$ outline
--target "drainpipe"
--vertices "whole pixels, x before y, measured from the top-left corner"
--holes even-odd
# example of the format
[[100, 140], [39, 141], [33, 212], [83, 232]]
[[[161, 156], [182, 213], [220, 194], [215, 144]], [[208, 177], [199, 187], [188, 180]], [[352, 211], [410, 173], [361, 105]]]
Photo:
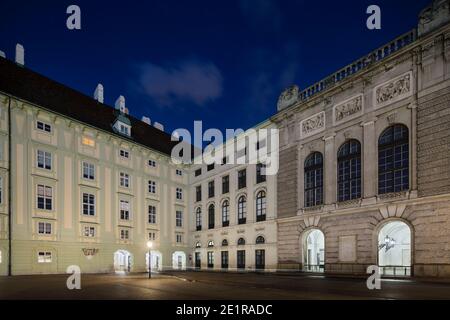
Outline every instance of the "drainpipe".
[[12, 205], [12, 179], [11, 170], [12, 162], [11, 158], [12, 158], [11, 152], [12, 148], [11, 143], [12, 138], [11, 135], [11, 96], [8, 96], [9, 101], [8, 104], [8, 249], [8, 276], [12, 276]]

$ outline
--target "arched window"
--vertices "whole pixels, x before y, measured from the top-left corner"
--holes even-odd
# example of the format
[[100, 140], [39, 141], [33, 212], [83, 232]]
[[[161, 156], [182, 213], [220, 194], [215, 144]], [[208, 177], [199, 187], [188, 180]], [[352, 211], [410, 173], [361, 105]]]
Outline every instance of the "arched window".
[[237, 244], [240, 245], [245, 245], [245, 239], [243, 238], [239, 238]]
[[225, 227], [229, 226], [229, 202], [230, 201], [226, 200], [222, 203], [222, 226]]
[[265, 238], [262, 236], [258, 236], [256, 239], [256, 244], [264, 244], [265, 242]]
[[358, 140], [349, 140], [340, 147], [338, 153], [338, 201], [344, 201], [361, 198], [361, 146]]
[[197, 248], [201, 248], [201, 243], [199, 242], [197, 242], [195, 246]]
[[215, 209], [213, 204], [211, 204], [208, 208], [208, 227], [209, 229], [213, 229], [215, 226]]
[[323, 159], [322, 154], [318, 152], [315, 152], [308, 156], [305, 162], [304, 174], [305, 206], [310, 207], [323, 204]]
[[238, 200], [238, 224], [245, 224], [246, 222], [246, 198], [245, 196], [241, 196]]
[[256, 221], [265, 221], [266, 219], [266, 192], [264, 191], [259, 191], [256, 198]]
[[228, 242], [227, 239], [223, 239], [222, 244], [222, 246], [228, 246]]
[[403, 125], [397, 124], [387, 128], [379, 137], [378, 146], [378, 193], [381, 194], [393, 192], [397, 192], [409, 189], [409, 149], [408, 128]]
[[209, 242], [208, 240], [208, 247], [214, 247], [214, 243], [211, 239]]
[[199, 206], [196, 210], [196, 230], [199, 231], [202, 229], [201, 209]]

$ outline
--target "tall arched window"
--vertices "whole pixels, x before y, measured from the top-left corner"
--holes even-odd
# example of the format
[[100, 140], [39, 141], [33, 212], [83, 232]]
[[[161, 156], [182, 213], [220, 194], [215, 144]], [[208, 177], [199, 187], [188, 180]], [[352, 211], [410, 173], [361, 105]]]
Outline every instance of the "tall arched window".
[[209, 229], [213, 229], [215, 226], [215, 211], [214, 204], [211, 204], [208, 208], [208, 227]]
[[199, 231], [202, 229], [202, 224], [201, 213], [201, 209], [199, 206], [196, 210], [196, 230]]
[[305, 162], [304, 174], [305, 206], [309, 207], [323, 204], [323, 159], [322, 154], [318, 152], [315, 152], [308, 156]]
[[225, 200], [222, 204], [222, 226], [225, 227], [229, 226], [229, 204], [228, 200]]
[[245, 196], [241, 196], [238, 200], [238, 224], [245, 224], [246, 222], [246, 198]]
[[266, 219], [266, 192], [264, 191], [259, 191], [256, 198], [256, 221], [265, 221]]
[[361, 146], [358, 140], [349, 140], [340, 147], [338, 153], [338, 201], [344, 201], [361, 198]]
[[408, 128], [403, 125], [397, 124], [387, 128], [379, 137], [378, 146], [378, 193], [381, 194], [393, 192], [397, 192], [409, 189], [409, 147]]

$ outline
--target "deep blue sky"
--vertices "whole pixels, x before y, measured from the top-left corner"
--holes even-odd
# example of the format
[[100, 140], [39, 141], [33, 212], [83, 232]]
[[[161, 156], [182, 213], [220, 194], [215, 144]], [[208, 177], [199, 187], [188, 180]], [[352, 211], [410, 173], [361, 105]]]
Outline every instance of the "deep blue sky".
[[[276, 112], [276, 101], [282, 89], [294, 83], [304, 88], [417, 25], [417, 14], [432, 0], [338, 1], [269, 0], [117, 1], [37, 1], [2, 0], [0, 4], [0, 50], [6, 52], [8, 58], [13, 58], [15, 43], [22, 43], [26, 51], [25, 59], [27, 67], [91, 96], [98, 82], [104, 83], [105, 91], [105, 102], [112, 105], [120, 93], [124, 95], [131, 114], [139, 118], [144, 115], [164, 124], [167, 131], [180, 127], [191, 129], [194, 120], [203, 120], [204, 128], [248, 128], [264, 120]], [[82, 15], [82, 31], [71, 31], [66, 28], [66, 8], [71, 4], [80, 5]], [[382, 30], [370, 31], [366, 28], [366, 8], [372, 4], [380, 5], [382, 14]]]

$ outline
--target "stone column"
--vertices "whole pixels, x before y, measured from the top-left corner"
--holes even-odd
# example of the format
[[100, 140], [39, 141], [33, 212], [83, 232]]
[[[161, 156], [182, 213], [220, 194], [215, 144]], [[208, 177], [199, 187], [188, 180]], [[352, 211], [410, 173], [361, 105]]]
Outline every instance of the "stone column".
[[377, 193], [377, 174], [378, 170], [377, 165], [377, 140], [375, 132], [375, 123], [376, 119], [362, 123], [363, 129], [363, 187], [363, 203], [375, 203], [376, 201], [375, 197]]
[[325, 142], [324, 167], [324, 171], [323, 175], [324, 181], [324, 202], [325, 206], [333, 206], [336, 202], [336, 172], [337, 166], [336, 162], [335, 145], [335, 134], [322, 138]]
[[411, 111], [411, 120], [410, 141], [410, 187], [411, 193], [417, 196], [417, 103], [413, 102], [408, 107]]

